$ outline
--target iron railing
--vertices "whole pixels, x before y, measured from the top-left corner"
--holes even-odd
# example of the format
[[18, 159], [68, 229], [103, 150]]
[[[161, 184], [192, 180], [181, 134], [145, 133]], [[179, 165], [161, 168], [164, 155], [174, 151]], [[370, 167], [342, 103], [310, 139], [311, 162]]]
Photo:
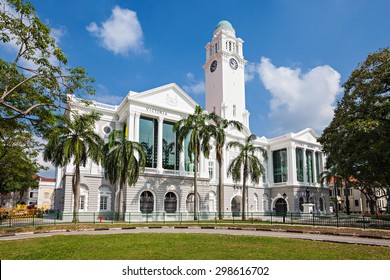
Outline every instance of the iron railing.
[[[50, 212], [52, 213], [37, 215], [9, 215], [0, 219], [0, 227], [20, 227], [44, 225], [51, 225], [77, 223], [111, 223], [146, 224], [150, 223], [159, 224], [174, 224], [193, 223], [197, 224], [204, 223], [222, 224], [231, 223], [262, 224], [266, 223], [275, 224], [303, 225], [320, 226], [342, 227], [381, 229], [390, 230], [390, 220], [382, 219], [379, 215], [370, 217], [347, 215], [340, 216], [328, 215], [314, 213], [310, 214], [294, 213], [277, 213], [273, 212], [267, 213], [246, 213], [246, 221], [242, 221], [240, 213], [225, 212], [221, 221], [217, 212], [197, 212], [197, 220], [194, 220], [194, 213], [188, 212], [177, 212], [173, 213], [159, 212], [142, 213], [140, 212], [126, 212], [122, 213], [114, 212], [79, 212], [75, 214], [71, 212]], [[77, 218], [75, 222], [74, 216]]]

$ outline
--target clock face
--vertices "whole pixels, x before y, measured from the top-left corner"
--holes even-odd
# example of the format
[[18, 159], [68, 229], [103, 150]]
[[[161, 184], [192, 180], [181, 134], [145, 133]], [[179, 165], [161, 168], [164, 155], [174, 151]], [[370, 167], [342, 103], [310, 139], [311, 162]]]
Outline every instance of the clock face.
[[216, 70], [217, 66], [217, 64], [218, 64], [216, 60], [215, 60], [211, 63], [210, 67], [210, 71], [213, 72]]
[[238, 63], [234, 58], [230, 58], [229, 63], [230, 67], [234, 70], [236, 70], [238, 67]]

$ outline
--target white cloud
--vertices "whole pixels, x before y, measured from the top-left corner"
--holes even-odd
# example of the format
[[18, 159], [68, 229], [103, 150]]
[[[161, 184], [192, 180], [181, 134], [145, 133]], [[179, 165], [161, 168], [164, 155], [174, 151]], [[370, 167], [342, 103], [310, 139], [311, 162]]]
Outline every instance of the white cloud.
[[100, 39], [100, 42], [104, 48], [115, 53], [116, 54], [127, 55], [130, 51], [134, 53], [145, 53], [143, 41], [143, 33], [142, 28], [137, 16], [136, 12], [127, 9], [123, 9], [118, 6], [115, 6], [110, 17], [106, 21], [102, 22], [100, 27], [94, 22], [90, 23], [86, 28], [90, 33]]
[[253, 80], [255, 76], [256, 72], [256, 64], [254, 63], [248, 62], [245, 67], [245, 82], [248, 82]]
[[334, 105], [337, 94], [341, 92], [340, 81], [340, 74], [328, 65], [320, 66], [310, 70], [306, 73], [302, 73], [300, 68], [275, 67], [268, 58], [262, 57], [261, 62], [258, 66], [258, 74], [265, 87], [271, 94], [269, 119], [273, 122], [275, 129], [274, 133], [296, 132], [305, 128], [310, 127], [320, 132], [328, 125], [333, 116]]
[[196, 80], [193, 74], [194, 73], [189, 72], [186, 76], [187, 76], [187, 81], [188, 85], [184, 85], [183, 87], [184, 91], [185, 91], [190, 94], [201, 94], [205, 93], [205, 84], [204, 80]]

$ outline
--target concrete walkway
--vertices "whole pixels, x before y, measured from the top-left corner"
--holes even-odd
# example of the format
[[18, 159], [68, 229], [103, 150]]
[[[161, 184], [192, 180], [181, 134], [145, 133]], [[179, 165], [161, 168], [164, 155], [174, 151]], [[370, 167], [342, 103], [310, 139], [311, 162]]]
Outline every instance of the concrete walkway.
[[253, 229], [237, 228], [238, 229], [226, 228], [200, 227], [142, 227], [138, 228], [104, 228], [90, 229], [79, 231], [51, 231], [43, 233], [35, 233], [31, 232], [25, 233], [19, 233], [11, 235], [4, 235], [0, 236], [0, 241], [7, 240], [14, 240], [27, 239], [41, 237], [47, 237], [57, 235], [91, 235], [114, 234], [136, 234], [145, 233], [168, 234], [175, 234], [179, 233], [190, 234], [215, 234], [230, 235], [274, 237], [299, 239], [340, 243], [390, 247], [390, 238], [379, 237], [375, 238], [371, 237], [359, 237], [351, 235], [334, 235], [305, 233], [301, 233], [282, 231], [265, 231]]

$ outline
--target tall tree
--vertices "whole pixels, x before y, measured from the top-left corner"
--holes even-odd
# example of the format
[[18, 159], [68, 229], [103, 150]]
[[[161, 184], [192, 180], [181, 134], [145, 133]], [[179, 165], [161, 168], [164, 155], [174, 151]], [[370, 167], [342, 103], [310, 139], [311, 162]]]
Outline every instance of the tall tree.
[[56, 43], [55, 39], [51, 34], [51, 29], [39, 19], [32, 4], [28, 1], [22, 0], [0, 0], [0, 42], [7, 46], [6, 50], [14, 50], [10, 53], [3, 52], [0, 61], [0, 117], [5, 121], [16, 119], [19, 123], [26, 123], [26, 129], [35, 129], [38, 133], [47, 130], [55, 121], [54, 115], [55, 111], [64, 106], [66, 102], [67, 94], [75, 94], [79, 95], [87, 93], [93, 94], [94, 90], [91, 86], [93, 79], [87, 77], [85, 69], [78, 67], [74, 68], [66, 67], [67, 59], [60, 47]]
[[258, 184], [260, 179], [261, 175], [265, 173], [265, 169], [256, 153], [260, 153], [264, 159], [267, 159], [267, 151], [262, 147], [253, 145], [253, 141], [256, 139], [256, 135], [252, 134], [246, 138], [244, 144], [239, 141], [235, 141], [229, 142], [227, 146], [229, 149], [233, 148], [237, 148], [239, 152], [236, 158], [233, 159], [228, 168], [228, 175], [232, 175], [233, 181], [236, 182], [240, 182], [242, 177], [243, 186], [242, 205], [242, 220], [246, 220], [246, 208], [247, 186], [247, 180], [250, 178], [252, 182]]
[[[11, 192], [15, 193], [19, 193], [18, 203], [20, 203], [23, 197], [24, 192], [29, 188], [38, 187], [38, 182], [36, 179], [36, 174], [43, 167], [36, 161], [39, 151], [40, 145], [34, 138], [31, 132], [26, 132], [14, 122], [0, 122], [0, 195], [2, 196]], [[0, 206], [2, 204], [3, 200], [1, 196]]]
[[105, 177], [109, 180], [111, 184], [115, 184], [119, 181], [118, 202], [117, 212], [122, 213], [123, 211], [123, 189], [126, 183], [130, 186], [134, 185], [138, 181], [139, 177], [143, 172], [146, 164], [146, 159], [143, 146], [137, 142], [127, 140], [124, 132], [119, 130], [114, 130], [109, 136], [108, 143], [105, 144], [104, 149], [104, 161], [103, 165], [105, 170]]
[[332, 166], [328, 168], [329, 169], [324, 171], [319, 175], [320, 181], [320, 185], [323, 186], [331, 184], [333, 181], [334, 189], [334, 200], [336, 216], [338, 216], [338, 200], [337, 196], [338, 190], [342, 188], [343, 181], [343, 177], [340, 173], [339, 168], [336, 166]]
[[56, 167], [62, 167], [72, 163], [74, 167], [73, 179], [72, 180], [72, 187], [74, 199], [73, 208], [73, 222], [78, 222], [78, 216], [80, 193], [80, 166], [85, 167], [88, 160], [92, 160], [94, 162], [99, 164], [101, 162], [103, 153], [102, 154], [103, 140], [94, 131], [96, 121], [100, 120], [100, 114], [93, 112], [91, 114], [79, 115], [72, 113], [69, 117], [63, 116], [52, 130], [46, 137], [48, 141], [43, 154], [45, 161], [49, 161]]
[[198, 219], [197, 211], [198, 212], [197, 206], [198, 200], [197, 184], [198, 170], [199, 157], [202, 152], [207, 159], [209, 157], [210, 149], [210, 143], [211, 135], [214, 134], [213, 127], [208, 124], [209, 118], [208, 114], [198, 105], [195, 108], [194, 114], [190, 115], [174, 124], [173, 129], [177, 134], [178, 149], [182, 151], [185, 144], [185, 140], [189, 135], [188, 152], [189, 156], [194, 158], [194, 220]]
[[344, 97], [338, 102], [332, 122], [324, 131], [319, 140], [328, 156], [327, 161], [329, 165], [338, 165], [348, 177], [353, 179], [352, 185], [358, 182], [369, 193], [376, 193], [376, 189], [381, 188], [389, 201], [390, 195], [388, 189], [390, 185], [390, 72], [390, 51], [388, 47], [369, 55], [366, 60], [355, 69], [348, 80], [344, 85]]
[[218, 181], [218, 213], [219, 219], [223, 219], [223, 199], [224, 195], [223, 184], [223, 173], [222, 169], [223, 157], [223, 148], [225, 145], [226, 139], [226, 135], [225, 131], [230, 127], [232, 127], [240, 131], [242, 130], [243, 126], [240, 122], [232, 120], [227, 120], [223, 118], [212, 112], [209, 116], [211, 120], [213, 120], [215, 128], [215, 135], [212, 136], [215, 138], [216, 146], [216, 157], [218, 164], [218, 172], [219, 176]]

